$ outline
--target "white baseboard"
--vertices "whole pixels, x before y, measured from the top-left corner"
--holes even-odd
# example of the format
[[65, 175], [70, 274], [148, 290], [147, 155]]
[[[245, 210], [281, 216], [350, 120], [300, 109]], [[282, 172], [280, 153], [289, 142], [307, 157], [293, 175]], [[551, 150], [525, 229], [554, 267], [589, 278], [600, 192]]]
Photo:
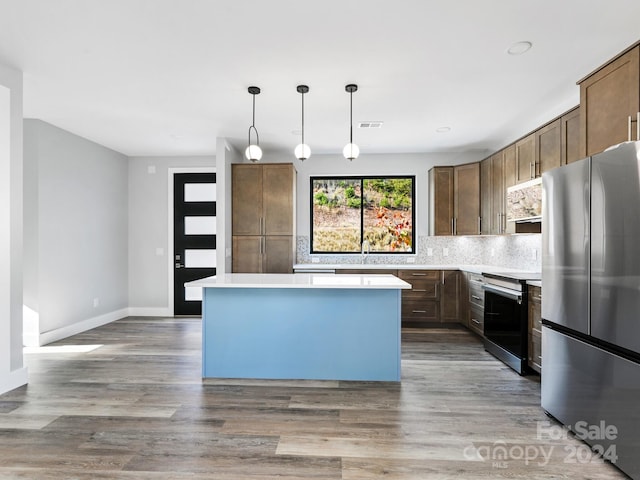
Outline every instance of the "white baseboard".
[[46, 332], [40, 334], [39, 339], [39, 346], [45, 345], [89, 330], [129, 316], [129, 308], [125, 308], [119, 310], [101, 315], [57, 329]]
[[172, 312], [166, 307], [129, 307], [129, 316], [155, 317], [169, 317], [173, 316], [173, 312]]
[[17, 370], [12, 371], [5, 374], [0, 375], [0, 394], [8, 392], [23, 385], [27, 384], [28, 380], [28, 374], [27, 369], [28, 368], [24, 367]]

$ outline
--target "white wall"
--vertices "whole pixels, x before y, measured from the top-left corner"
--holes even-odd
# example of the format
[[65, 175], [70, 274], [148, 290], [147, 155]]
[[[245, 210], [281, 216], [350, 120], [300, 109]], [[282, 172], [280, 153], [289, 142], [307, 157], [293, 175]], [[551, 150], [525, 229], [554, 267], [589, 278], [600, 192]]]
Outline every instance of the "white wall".
[[128, 224], [128, 160], [126, 156], [39, 120], [24, 120], [25, 136], [26, 194], [25, 223], [29, 235], [37, 235], [25, 243], [25, 305], [32, 313], [31, 326], [37, 325], [37, 332], [26, 332], [25, 342], [45, 344], [125, 316], [128, 312]]
[[[169, 247], [169, 168], [185, 168], [216, 167], [216, 160], [214, 156], [199, 156], [197, 157], [130, 157], [128, 166], [129, 186], [129, 269], [128, 276], [130, 314], [137, 315], [165, 316], [174, 314], [170, 308], [169, 265], [172, 253], [168, 251]], [[218, 212], [222, 208], [218, 205]]]
[[22, 96], [22, 73], [18, 71], [0, 64], [0, 394], [27, 383], [27, 372], [23, 365], [22, 342], [22, 290], [23, 252], [22, 248], [23, 228], [23, 157]]

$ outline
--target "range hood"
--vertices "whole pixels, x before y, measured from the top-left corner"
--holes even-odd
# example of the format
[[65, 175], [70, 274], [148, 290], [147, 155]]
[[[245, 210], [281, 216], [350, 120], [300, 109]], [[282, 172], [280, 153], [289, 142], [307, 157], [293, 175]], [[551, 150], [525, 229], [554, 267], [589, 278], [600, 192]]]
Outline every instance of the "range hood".
[[540, 222], [542, 217], [542, 178], [538, 178], [507, 188], [506, 204], [507, 221], [518, 222]]

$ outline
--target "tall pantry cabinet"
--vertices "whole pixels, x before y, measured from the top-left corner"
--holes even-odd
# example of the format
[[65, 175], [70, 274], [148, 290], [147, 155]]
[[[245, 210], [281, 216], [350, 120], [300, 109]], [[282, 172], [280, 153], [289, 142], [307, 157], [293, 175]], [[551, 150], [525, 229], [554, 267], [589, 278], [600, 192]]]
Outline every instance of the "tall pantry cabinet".
[[295, 194], [296, 172], [293, 164], [232, 164], [232, 270], [236, 273], [292, 273], [295, 254]]

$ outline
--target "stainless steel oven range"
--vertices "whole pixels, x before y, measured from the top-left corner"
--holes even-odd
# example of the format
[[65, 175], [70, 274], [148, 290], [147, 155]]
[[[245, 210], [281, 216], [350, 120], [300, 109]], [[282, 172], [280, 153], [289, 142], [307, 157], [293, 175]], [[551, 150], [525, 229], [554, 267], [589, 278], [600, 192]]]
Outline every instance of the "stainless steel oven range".
[[485, 350], [494, 355], [521, 375], [528, 373], [527, 359], [528, 353], [528, 301], [526, 279], [539, 279], [535, 273], [523, 273], [483, 273], [485, 298], [484, 319]]

